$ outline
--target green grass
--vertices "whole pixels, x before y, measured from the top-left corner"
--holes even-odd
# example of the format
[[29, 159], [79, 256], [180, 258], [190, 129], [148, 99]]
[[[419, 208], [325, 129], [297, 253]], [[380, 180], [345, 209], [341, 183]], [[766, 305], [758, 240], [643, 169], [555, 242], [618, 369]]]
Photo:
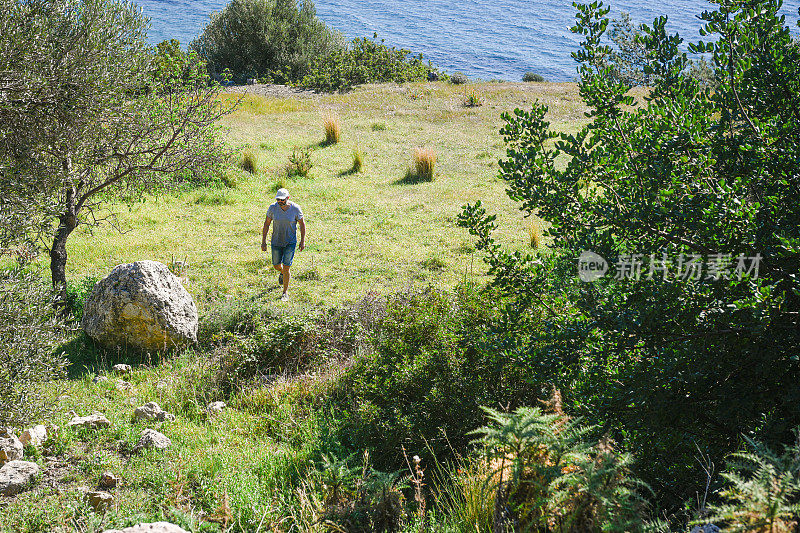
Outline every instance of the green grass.
[[[223, 193], [192, 191], [116, 208], [121, 234], [108, 225], [95, 229], [93, 234], [79, 230], [69, 239], [67, 278], [102, 277], [116, 264], [149, 258], [167, 263], [172, 256], [189, 257], [188, 288], [202, 308], [213, 295], [241, 296], [256, 291], [275, 291], [269, 256], [260, 250], [261, 226], [277, 185], [287, 187], [304, 211], [308, 225], [307, 248], [296, 255], [295, 269], [302, 270], [313, 264], [320, 280], [295, 278], [293, 286], [296, 304], [333, 304], [352, 299], [370, 290], [386, 294], [417, 278], [421, 263], [435, 251], [451, 268], [426, 273], [427, 279], [450, 286], [462, 279], [466, 268], [477, 261], [465, 252], [472, 238], [454, 223], [463, 204], [481, 200], [490, 212], [498, 212], [499, 242], [513, 249], [530, 246], [529, 225], [504, 194], [504, 184], [497, 179], [496, 161], [504, 156], [505, 148], [499, 133], [501, 112], [527, 106], [537, 98], [551, 106], [550, 119], [556, 129], [575, 132], [584, 117], [575, 84], [469, 84], [467, 90], [479, 90], [486, 103], [473, 109], [461, 106], [465, 88], [443, 83], [408, 84], [408, 90], [426, 93], [425, 99], [408, 99], [406, 89], [389, 84], [364, 86], [349, 94], [324, 95], [317, 98], [284, 100], [247, 95], [240, 110], [224, 119], [227, 139], [232, 147], [250, 147], [258, 161], [258, 173], [237, 172], [236, 187]], [[428, 146], [437, 153], [435, 181], [410, 185], [401, 183], [416, 146]], [[319, 147], [320, 116], [334, 112], [350, 135], [334, 145]], [[307, 178], [285, 176], [286, 163], [295, 147], [308, 148], [313, 165]], [[353, 166], [352, 152], [357, 147], [369, 163], [360, 173], [347, 173]], [[225, 95], [223, 99], [230, 100], [240, 95]]]

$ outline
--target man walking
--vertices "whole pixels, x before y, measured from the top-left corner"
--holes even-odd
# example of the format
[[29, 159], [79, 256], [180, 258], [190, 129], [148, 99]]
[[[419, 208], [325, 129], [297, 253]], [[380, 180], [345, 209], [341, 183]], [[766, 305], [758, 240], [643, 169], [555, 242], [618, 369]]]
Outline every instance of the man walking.
[[[276, 202], [269, 206], [262, 232], [262, 251], [267, 251], [267, 244], [266, 240], [270, 225], [273, 224], [271, 243], [272, 262], [275, 269], [280, 271], [279, 282], [284, 290], [280, 300], [284, 301], [288, 300], [288, 288], [290, 277], [290, 267], [293, 261], [296, 245], [301, 252], [305, 246], [305, 240], [306, 228], [302, 210], [296, 203], [289, 201], [289, 193], [287, 189], [281, 187], [275, 195]], [[297, 245], [296, 228], [299, 222], [301, 233], [301, 239], [298, 247]]]

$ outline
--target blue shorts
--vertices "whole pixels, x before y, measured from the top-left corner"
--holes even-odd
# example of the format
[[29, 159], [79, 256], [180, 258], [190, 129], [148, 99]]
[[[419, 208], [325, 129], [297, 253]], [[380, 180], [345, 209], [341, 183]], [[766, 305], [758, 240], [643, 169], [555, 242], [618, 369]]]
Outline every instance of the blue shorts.
[[271, 245], [272, 261], [273, 265], [276, 266], [280, 264], [287, 266], [291, 266], [294, 258], [296, 243], [294, 243], [281, 246]]

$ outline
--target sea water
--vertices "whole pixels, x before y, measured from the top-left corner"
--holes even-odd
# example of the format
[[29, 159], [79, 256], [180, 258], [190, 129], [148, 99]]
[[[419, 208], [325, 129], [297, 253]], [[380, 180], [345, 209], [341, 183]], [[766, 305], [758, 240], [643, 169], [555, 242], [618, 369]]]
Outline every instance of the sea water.
[[[520, 81], [525, 72], [537, 73], [552, 81], [572, 81], [576, 76], [576, 64], [570, 54], [579, 47], [580, 38], [568, 30], [574, 25], [575, 9], [568, 0], [378, 0], [318, 0], [315, 4], [318, 16], [330, 27], [340, 31], [349, 39], [372, 36], [376, 33], [390, 45], [408, 49], [415, 53], [423, 53], [425, 59], [448, 72], [460, 71], [472, 78]], [[229, 0], [138, 0], [144, 12], [151, 19], [150, 42], [157, 43], [166, 39], [178, 39], [184, 47], [201, 33], [211, 13], [222, 10]], [[660, 15], [668, 15], [668, 31], [681, 34], [686, 43], [698, 41], [702, 21], [696, 17], [705, 10], [712, 10], [714, 6], [708, 2], [695, 0], [673, 0], [667, 3], [644, 3], [634, 0], [603, 2], [612, 8], [609, 17], [618, 19], [621, 12], [629, 12], [634, 23], [650, 23]], [[797, 27], [799, 0], [785, 1], [781, 10], [794, 36], [800, 33]]]

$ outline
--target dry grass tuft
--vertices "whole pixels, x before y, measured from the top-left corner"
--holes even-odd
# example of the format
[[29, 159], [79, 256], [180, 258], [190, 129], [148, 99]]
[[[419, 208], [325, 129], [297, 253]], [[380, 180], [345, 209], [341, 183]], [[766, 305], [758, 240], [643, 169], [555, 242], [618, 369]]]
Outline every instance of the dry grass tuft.
[[242, 153], [239, 165], [242, 169], [252, 174], [256, 174], [258, 171], [258, 159], [256, 155], [252, 150], [253, 149], [248, 148], [242, 152]]
[[363, 160], [363, 153], [359, 148], [355, 148], [352, 153], [352, 157], [353, 161], [352, 166], [350, 172], [353, 173], [357, 173], [362, 171], [364, 163]]
[[435, 165], [437, 158], [436, 152], [430, 148], [418, 147], [414, 149], [414, 162], [415, 176], [417, 181], [432, 181], [433, 179]]
[[341, 133], [341, 127], [339, 119], [335, 115], [329, 114], [324, 117], [323, 123], [325, 132], [325, 145], [331, 145], [339, 142]]

